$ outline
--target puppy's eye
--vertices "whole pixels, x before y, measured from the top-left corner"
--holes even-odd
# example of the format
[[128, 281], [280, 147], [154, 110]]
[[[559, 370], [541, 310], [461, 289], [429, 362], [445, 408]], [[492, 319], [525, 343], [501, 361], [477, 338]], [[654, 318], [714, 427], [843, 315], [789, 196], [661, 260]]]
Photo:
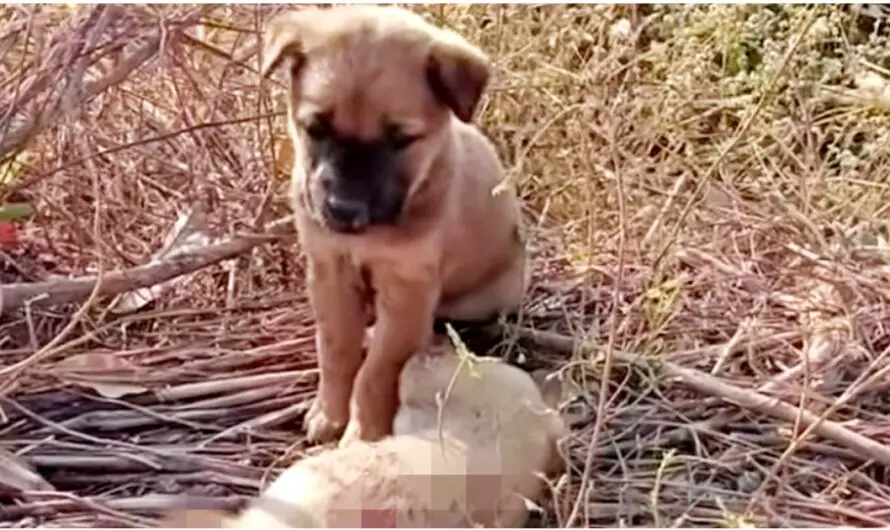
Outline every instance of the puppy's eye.
[[323, 140], [333, 136], [333, 125], [332, 127], [330, 116], [323, 114], [319, 114], [309, 119], [304, 127], [310, 138], [317, 141]]
[[384, 133], [386, 141], [393, 147], [398, 150], [406, 148], [421, 137], [417, 135], [407, 135], [402, 128], [394, 124], [390, 124], [385, 127]]

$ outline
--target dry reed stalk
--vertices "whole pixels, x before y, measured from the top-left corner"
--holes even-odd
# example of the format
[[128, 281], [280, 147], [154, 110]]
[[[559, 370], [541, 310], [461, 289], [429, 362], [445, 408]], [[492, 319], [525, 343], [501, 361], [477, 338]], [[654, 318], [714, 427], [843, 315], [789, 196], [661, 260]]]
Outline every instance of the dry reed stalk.
[[[459, 31], [491, 53], [496, 71], [480, 117], [520, 192], [533, 230], [534, 282], [519, 326], [564, 338], [546, 348], [509, 335], [491, 351], [527, 365], [563, 373], [573, 389], [566, 410], [580, 411], [566, 447], [570, 471], [558, 479], [540, 525], [572, 522], [577, 525], [788, 526], [887, 524], [890, 483], [885, 475], [890, 351], [887, 227], [881, 224], [890, 203], [887, 109], [890, 37], [874, 17], [845, 6], [643, 5], [502, 6], [439, 5], [413, 8]], [[18, 223], [20, 245], [0, 248], [0, 372], [6, 375], [0, 414], [0, 447], [62, 493], [34, 499], [28, 491], [0, 501], [2, 525], [139, 526], [187, 495], [233, 507], [289, 461], [307, 452], [299, 416], [314, 393], [313, 321], [302, 287], [303, 265], [290, 237], [243, 236], [289, 214], [282, 195], [287, 165], [278, 84], [257, 80], [257, 36], [274, 8], [263, 6], [4, 6], [0, 11], [0, 198], [31, 203], [37, 217]], [[208, 234], [219, 243], [179, 261], [146, 265], [181, 212], [196, 208], [207, 213]], [[64, 365], [86, 353], [145, 376], [141, 391], [111, 398], [98, 393], [116, 374], [73, 375]], [[120, 315], [109, 308], [109, 294], [190, 272], [197, 273], [139, 311]]]

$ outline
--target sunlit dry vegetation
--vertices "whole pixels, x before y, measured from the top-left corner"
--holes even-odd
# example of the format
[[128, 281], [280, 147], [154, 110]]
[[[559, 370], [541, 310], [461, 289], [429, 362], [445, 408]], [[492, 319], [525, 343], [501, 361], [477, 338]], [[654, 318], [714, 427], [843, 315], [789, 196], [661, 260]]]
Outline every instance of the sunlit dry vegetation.
[[[890, 433], [888, 309], [890, 298], [887, 211], [890, 206], [890, 36], [880, 14], [838, 5], [536, 6], [412, 6], [460, 32], [491, 55], [496, 73], [480, 115], [525, 203], [534, 255], [535, 282], [519, 323], [504, 325], [504, 339], [493, 350], [529, 367], [558, 370], [565, 381], [565, 413], [574, 426], [564, 448], [571, 464], [536, 520], [541, 526], [890, 525]], [[257, 37], [276, 6], [0, 6], [0, 458], [0, 525], [55, 526], [144, 525], [186, 493], [210, 507], [235, 507], [289, 462], [319, 448], [307, 447], [299, 422], [315, 390], [313, 324], [303, 287], [300, 251], [291, 233], [282, 189], [287, 173], [281, 77], [260, 81]]]

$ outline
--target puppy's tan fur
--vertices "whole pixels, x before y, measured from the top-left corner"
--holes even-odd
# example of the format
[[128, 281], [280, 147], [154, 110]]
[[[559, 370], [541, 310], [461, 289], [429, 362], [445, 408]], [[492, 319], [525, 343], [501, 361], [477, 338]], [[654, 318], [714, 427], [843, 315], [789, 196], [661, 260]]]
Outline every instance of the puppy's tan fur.
[[179, 512], [170, 516], [164, 526], [220, 526], [248, 528], [329, 526], [352, 527], [465, 527], [474, 525], [516, 527], [524, 525], [528, 514], [522, 497], [539, 501], [545, 483], [541, 476], [561, 470], [562, 460], [555, 446], [567, 429], [549, 402], [554, 404], [557, 395], [544, 396], [529, 374], [498, 360], [486, 359], [464, 365], [450, 346], [439, 352], [418, 354], [406, 363], [400, 379], [400, 406], [395, 422], [395, 435], [376, 442], [356, 442], [300, 460], [281, 475], [242, 514], [232, 515], [207, 510]]
[[[264, 74], [286, 63], [289, 77], [288, 128], [295, 149], [291, 194], [299, 235], [308, 260], [308, 287], [318, 327], [317, 348], [320, 371], [319, 395], [306, 419], [309, 438], [322, 442], [334, 439], [350, 424], [342, 443], [354, 439], [375, 440], [390, 433], [397, 405], [397, 381], [404, 362], [429, 341], [435, 316], [465, 321], [483, 319], [518, 309], [527, 286], [526, 254], [520, 233], [520, 215], [515, 193], [507, 186], [493, 194], [502, 177], [502, 168], [491, 142], [470, 123], [490, 75], [486, 55], [456, 34], [430, 25], [408, 11], [391, 7], [350, 6], [327, 9], [310, 8], [283, 14], [270, 21], [264, 39]], [[373, 227], [360, 235], [346, 235], [327, 229], [318, 214], [324, 191], [308, 162], [306, 124], [320, 109], [331, 114], [331, 126], [340, 134], [371, 142], [381, 136], [381, 122], [398, 123], [405, 133], [419, 137], [402, 155], [409, 181], [400, 223]], [[374, 337], [363, 360], [362, 335], [370, 319], [376, 318]]]

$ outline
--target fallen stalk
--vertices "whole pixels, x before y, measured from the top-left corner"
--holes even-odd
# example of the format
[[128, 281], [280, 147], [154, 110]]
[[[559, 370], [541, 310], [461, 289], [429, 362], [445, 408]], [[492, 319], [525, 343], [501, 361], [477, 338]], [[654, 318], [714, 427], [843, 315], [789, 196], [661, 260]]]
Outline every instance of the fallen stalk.
[[[867, 461], [876, 461], [890, 466], [890, 449], [872, 439], [857, 433], [835, 422], [789, 404], [777, 398], [766, 396], [754, 390], [740, 388], [701, 371], [681, 367], [668, 361], [658, 360], [661, 371], [667, 376], [679, 379], [685, 384], [702, 393], [717, 397], [725, 401], [792, 424], [796, 422], [804, 428], [812, 426], [812, 432], [817, 435], [846, 447]], [[509, 330], [519, 337], [540, 346], [569, 354], [579, 350], [593, 353], [594, 347], [589, 342], [579, 341], [558, 333], [511, 326]], [[626, 364], [639, 363], [643, 359], [638, 355], [616, 351], [612, 351], [613, 359]]]
[[[178, 254], [170, 258], [120, 271], [113, 272], [102, 275], [97, 296], [115, 295], [141, 288], [149, 287], [198, 270], [208, 266], [237, 256], [267, 242], [295, 233], [292, 217], [288, 216], [270, 223], [261, 234], [236, 236], [208, 246]], [[19, 283], [0, 286], [0, 317], [29, 303], [33, 307], [57, 305], [82, 301], [90, 295], [99, 280], [95, 275], [77, 278], [52, 280], [34, 283]]]

